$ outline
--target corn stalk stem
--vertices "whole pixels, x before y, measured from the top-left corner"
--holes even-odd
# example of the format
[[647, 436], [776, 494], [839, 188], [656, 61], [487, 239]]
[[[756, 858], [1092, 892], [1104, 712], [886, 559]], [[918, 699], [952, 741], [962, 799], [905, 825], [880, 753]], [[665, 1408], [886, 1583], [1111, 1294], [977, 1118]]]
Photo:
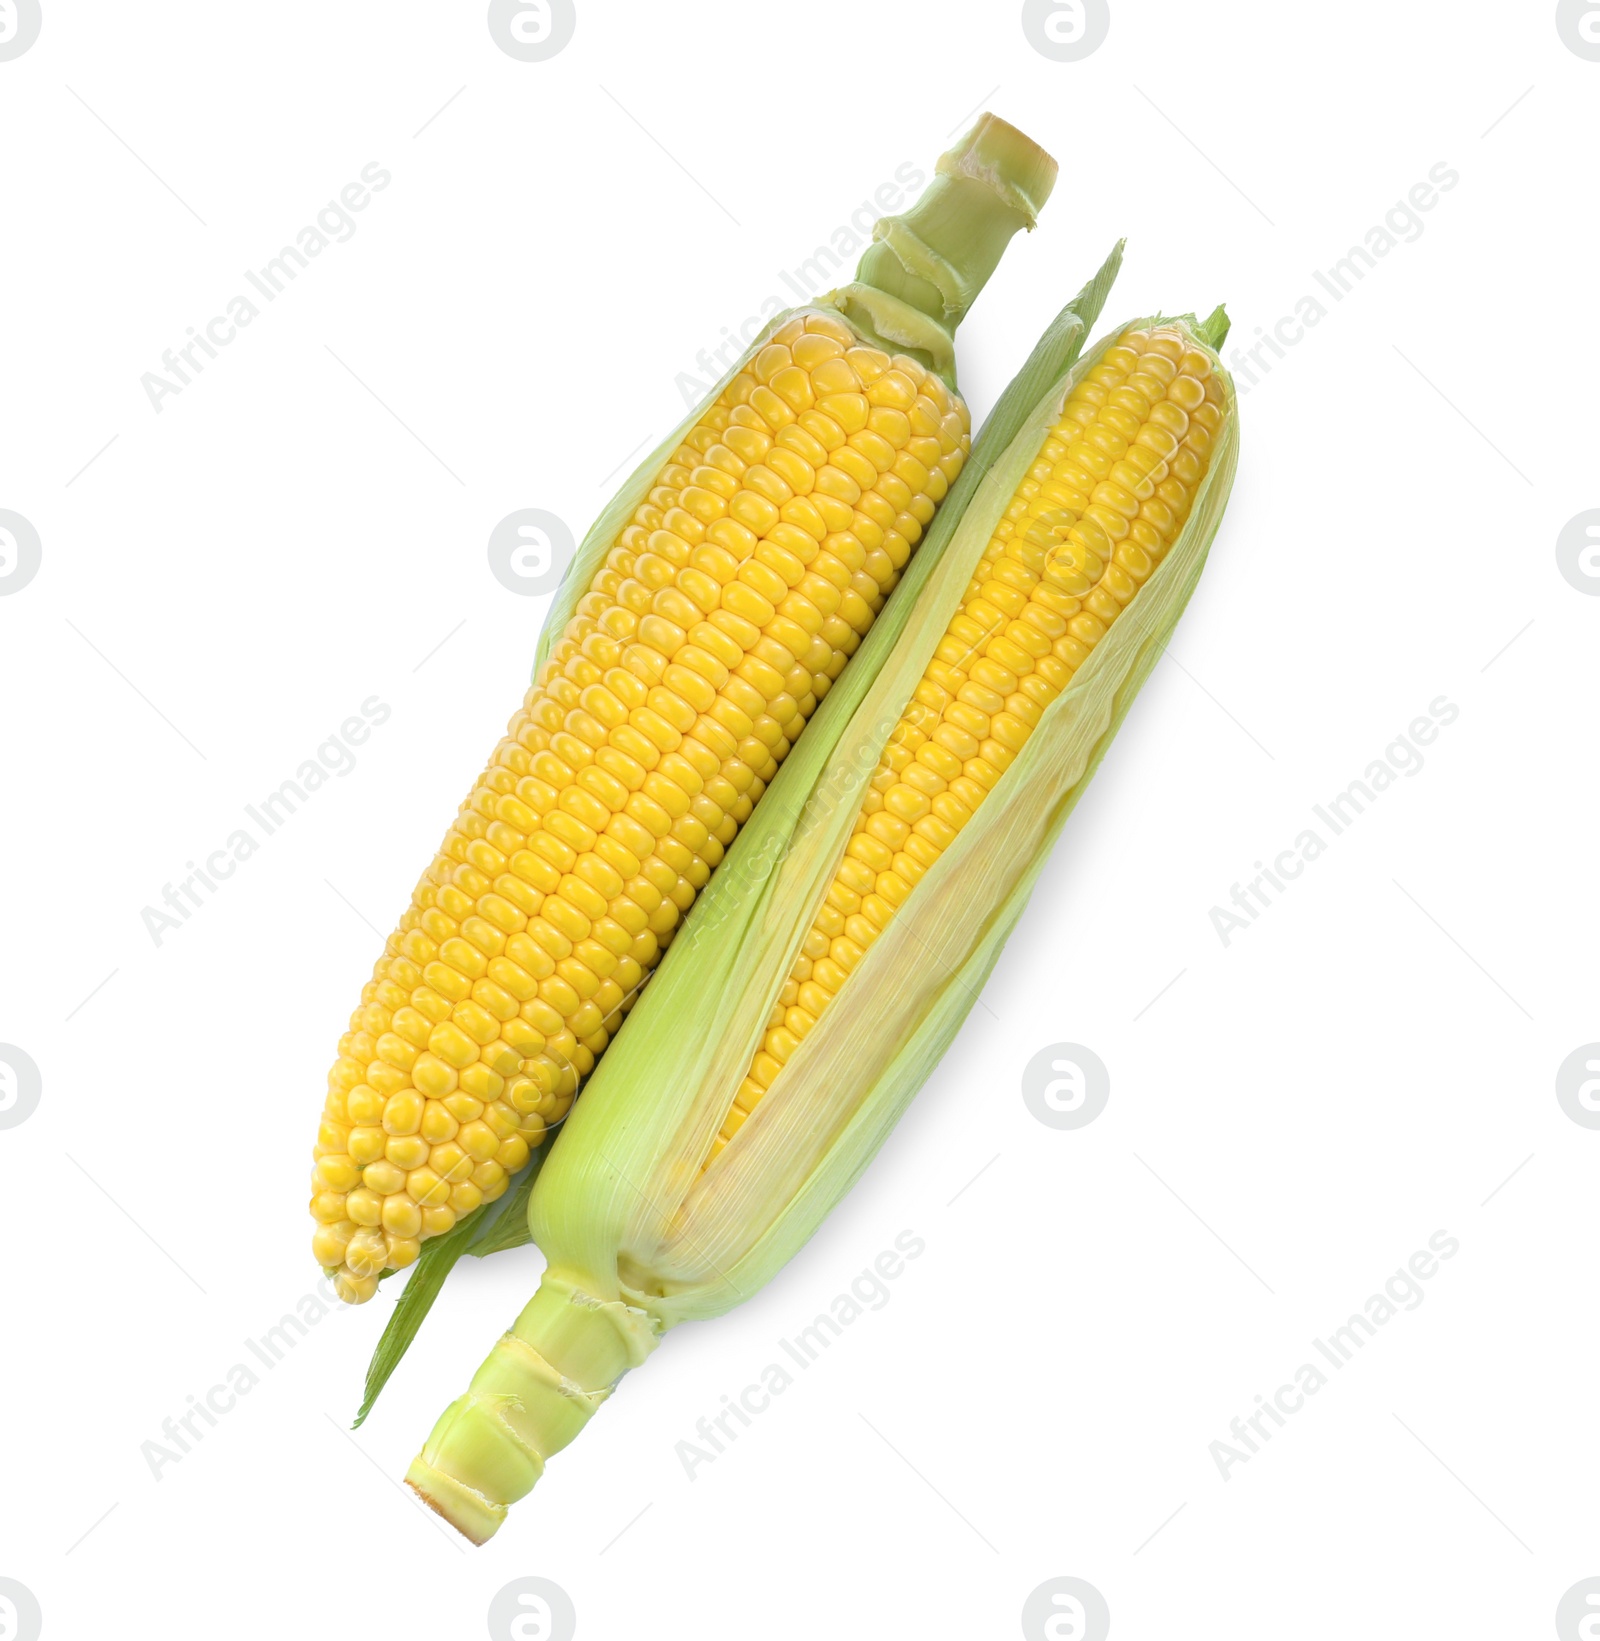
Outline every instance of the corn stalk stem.
[[406, 1474], [406, 1482], [434, 1509], [474, 1543], [482, 1544], [500, 1527], [511, 1504], [527, 1494], [542, 1476], [545, 1459], [573, 1441], [625, 1372], [644, 1361], [658, 1343], [658, 1326], [648, 1314], [619, 1300], [597, 1298], [557, 1271], [546, 1271], [536, 1294], [482, 1364], [466, 1393], [446, 1410]]
[[892, 352], [909, 352], [955, 387], [952, 335], [996, 268], [1011, 238], [1022, 227], [1031, 230], [1055, 180], [1056, 162], [1019, 130], [986, 113], [954, 148], [940, 158], [934, 180], [906, 213], [881, 219], [874, 228], [874, 242], [860, 259], [855, 282], [834, 293], [834, 301], [853, 323]]

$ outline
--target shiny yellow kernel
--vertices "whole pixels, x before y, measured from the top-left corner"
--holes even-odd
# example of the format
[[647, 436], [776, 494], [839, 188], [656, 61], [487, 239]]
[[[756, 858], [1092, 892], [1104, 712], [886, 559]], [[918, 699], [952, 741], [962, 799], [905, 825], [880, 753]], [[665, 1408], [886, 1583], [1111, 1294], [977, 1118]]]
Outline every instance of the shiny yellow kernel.
[[420, 1125], [425, 1105], [424, 1096], [413, 1090], [407, 1090], [392, 1095], [384, 1107], [382, 1128], [390, 1135], [403, 1135], [414, 1134]]
[[346, 1249], [357, 1228], [353, 1221], [343, 1221], [340, 1225], [321, 1225], [313, 1237], [313, 1254], [319, 1264], [328, 1269], [342, 1265]]
[[376, 1228], [377, 1220], [357, 1222], [364, 1227], [352, 1236], [344, 1249], [344, 1261], [352, 1276], [358, 1278], [372, 1278], [383, 1269], [387, 1250], [382, 1232]]
[[382, 1197], [375, 1191], [364, 1186], [349, 1193], [346, 1205], [348, 1217], [358, 1225], [365, 1227], [375, 1226], [381, 1221]]
[[388, 1139], [384, 1152], [387, 1159], [409, 1173], [426, 1161], [430, 1144], [417, 1133], [403, 1136], [395, 1136]]

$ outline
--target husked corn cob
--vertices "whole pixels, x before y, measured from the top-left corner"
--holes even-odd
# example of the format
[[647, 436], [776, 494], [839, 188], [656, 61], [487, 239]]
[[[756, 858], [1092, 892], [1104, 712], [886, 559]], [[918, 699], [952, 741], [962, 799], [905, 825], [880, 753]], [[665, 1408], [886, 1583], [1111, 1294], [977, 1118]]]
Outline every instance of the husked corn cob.
[[966, 407], [914, 359], [865, 346], [838, 316], [812, 310], [789, 319], [697, 422], [621, 535], [419, 884], [339, 1047], [316, 1151], [314, 1251], [349, 1300], [368, 1298], [382, 1269], [412, 1263], [422, 1242], [498, 1195], [567, 1108], [648, 970], [873, 619], [964, 459], [969, 443]]
[[991, 792], [1037, 724], [1164, 556], [1188, 516], [1226, 409], [1226, 391], [1209, 358], [1178, 326], [1160, 324], [1125, 330], [1075, 387], [991, 539], [933, 660], [883, 751], [844, 853], [710, 1154], [714, 1156], [733, 1137], [890, 919]]
[[382, 1272], [414, 1263], [424, 1245], [500, 1195], [571, 1103], [681, 921], [889, 595], [968, 453], [969, 413], [936, 366], [948, 369], [948, 336], [1011, 237], [1047, 194], [1054, 165], [1024, 138], [988, 116], [950, 156], [921, 206], [886, 229], [862, 263], [862, 281], [774, 323], [670, 446], [631, 482], [636, 502], [576, 565], [589, 573], [515, 718], [460, 811], [373, 970], [331, 1072], [312, 1176], [313, 1251], [349, 1302], [370, 1298]]

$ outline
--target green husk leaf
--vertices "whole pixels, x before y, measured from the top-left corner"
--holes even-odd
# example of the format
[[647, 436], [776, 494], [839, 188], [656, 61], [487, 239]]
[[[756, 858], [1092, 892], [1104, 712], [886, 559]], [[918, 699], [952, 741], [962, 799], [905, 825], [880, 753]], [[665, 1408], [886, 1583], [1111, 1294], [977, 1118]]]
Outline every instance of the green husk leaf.
[[369, 1362], [364, 1387], [363, 1399], [350, 1428], [360, 1428], [413, 1340], [472, 1233], [464, 1223], [425, 1245], [405, 1284]]
[[1196, 334], [1214, 353], [1219, 354], [1231, 329], [1231, 320], [1224, 305], [1219, 304], [1208, 318], [1195, 327]]

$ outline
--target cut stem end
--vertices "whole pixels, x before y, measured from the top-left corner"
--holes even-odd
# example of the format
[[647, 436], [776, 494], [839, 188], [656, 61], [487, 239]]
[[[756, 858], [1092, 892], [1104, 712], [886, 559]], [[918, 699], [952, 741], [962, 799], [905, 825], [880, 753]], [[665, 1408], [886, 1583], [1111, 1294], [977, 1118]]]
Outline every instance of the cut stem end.
[[483, 1544], [498, 1529], [511, 1504], [531, 1491], [542, 1475], [546, 1459], [574, 1440], [623, 1373], [644, 1360], [657, 1344], [656, 1323], [645, 1313], [618, 1300], [600, 1299], [564, 1277], [547, 1271], [536, 1294], [479, 1368], [467, 1393], [446, 1410], [407, 1473], [406, 1482], [435, 1510], [474, 1543]]
[[1032, 228], [1054, 184], [1057, 162], [1022, 132], [987, 112], [937, 164], [935, 177], [908, 212], [879, 220], [874, 229], [874, 244], [861, 256], [856, 282], [838, 294], [842, 309], [894, 347], [918, 353], [953, 384], [951, 336], [996, 268], [1015, 231]]

